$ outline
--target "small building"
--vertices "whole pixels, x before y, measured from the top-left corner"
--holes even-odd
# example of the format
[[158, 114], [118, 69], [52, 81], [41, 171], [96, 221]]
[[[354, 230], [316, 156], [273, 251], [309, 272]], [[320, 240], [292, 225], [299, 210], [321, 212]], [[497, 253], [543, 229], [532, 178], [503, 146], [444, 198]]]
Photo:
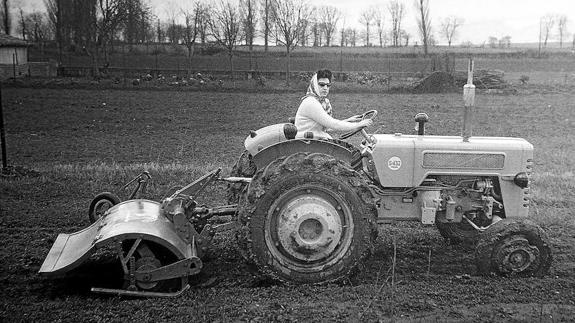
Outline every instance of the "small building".
[[29, 66], [28, 63], [28, 48], [29, 44], [28, 42], [12, 36], [0, 33], [0, 79], [4, 80], [15, 77], [20, 77], [28, 75]]

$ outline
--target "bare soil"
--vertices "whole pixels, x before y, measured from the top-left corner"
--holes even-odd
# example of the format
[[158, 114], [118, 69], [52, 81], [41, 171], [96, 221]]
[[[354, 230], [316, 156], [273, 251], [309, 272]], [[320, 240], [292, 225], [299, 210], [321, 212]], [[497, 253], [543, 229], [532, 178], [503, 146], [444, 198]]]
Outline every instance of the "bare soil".
[[[141, 299], [91, 294], [89, 288], [118, 282], [118, 269], [113, 260], [103, 257], [92, 259], [66, 278], [51, 280], [36, 274], [58, 233], [78, 231], [88, 225], [87, 208], [92, 197], [101, 190], [116, 190], [138, 173], [130, 171], [101, 173], [96, 166], [129, 168], [140, 163], [194, 165], [197, 170], [156, 171], [150, 198], [157, 200], [168, 186], [190, 182], [204, 171], [220, 166], [227, 172], [243, 150], [243, 141], [249, 130], [284, 121], [295, 113], [301, 94], [93, 90], [7, 88], [2, 92], [10, 164], [20, 167], [21, 173], [0, 176], [0, 289], [0, 321], [95, 321], [211, 321], [290, 322], [294, 321], [497, 322], [567, 322], [575, 320], [575, 224], [571, 215], [575, 202], [574, 153], [569, 140], [574, 134], [575, 111], [571, 108], [575, 95], [567, 92], [527, 92], [516, 95], [496, 95], [478, 92], [475, 135], [524, 137], [535, 145], [537, 166], [530, 217], [545, 228], [551, 239], [554, 259], [550, 274], [543, 278], [524, 278], [484, 277], [476, 275], [472, 245], [451, 245], [443, 239], [435, 228], [415, 223], [397, 223], [380, 227], [375, 253], [354, 276], [341, 283], [322, 286], [286, 286], [262, 278], [243, 261], [236, 248], [232, 232], [216, 234], [211, 254], [200, 275], [191, 278], [192, 288], [176, 299]], [[429, 134], [459, 135], [462, 112], [461, 94], [414, 95], [400, 94], [338, 94], [335, 86], [332, 100], [338, 117], [342, 117], [375, 108], [381, 113], [371, 131], [413, 133], [413, 116], [418, 112], [427, 112], [431, 119], [427, 129]], [[225, 203], [224, 187], [216, 187], [205, 195], [205, 202], [214, 205]]]

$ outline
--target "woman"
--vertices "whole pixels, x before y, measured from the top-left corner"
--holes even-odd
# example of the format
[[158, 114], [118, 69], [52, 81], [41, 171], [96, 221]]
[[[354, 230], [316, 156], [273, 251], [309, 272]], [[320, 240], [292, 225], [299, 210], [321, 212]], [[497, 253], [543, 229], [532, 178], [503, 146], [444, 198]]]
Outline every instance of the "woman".
[[332, 74], [330, 70], [322, 69], [317, 72], [311, 79], [306, 95], [303, 97], [295, 117], [295, 125], [298, 130], [296, 138], [323, 138], [332, 139], [331, 135], [326, 131], [330, 130], [346, 132], [369, 126], [374, 122], [371, 119], [361, 120], [361, 116], [353, 116], [344, 120], [339, 120], [332, 117], [332, 108], [327, 97], [331, 84]]

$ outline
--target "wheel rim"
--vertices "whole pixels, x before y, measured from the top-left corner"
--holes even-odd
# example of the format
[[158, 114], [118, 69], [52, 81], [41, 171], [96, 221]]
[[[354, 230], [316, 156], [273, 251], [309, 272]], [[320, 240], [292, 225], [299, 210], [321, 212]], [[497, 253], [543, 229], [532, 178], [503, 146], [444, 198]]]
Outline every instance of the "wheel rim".
[[265, 236], [267, 245], [274, 258], [288, 268], [306, 271], [314, 271], [333, 264], [344, 256], [351, 243], [353, 232], [353, 223], [351, 211], [345, 202], [337, 195], [323, 187], [308, 185], [293, 189], [281, 195], [274, 203], [268, 213]]
[[519, 273], [524, 272], [535, 266], [532, 265], [536, 264], [539, 258], [539, 251], [537, 247], [531, 245], [525, 237], [521, 236], [513, 236], [503, 240], [499, 246], [495, 251], [495, 259], [497, 263], [499, 271], [503, 273]]

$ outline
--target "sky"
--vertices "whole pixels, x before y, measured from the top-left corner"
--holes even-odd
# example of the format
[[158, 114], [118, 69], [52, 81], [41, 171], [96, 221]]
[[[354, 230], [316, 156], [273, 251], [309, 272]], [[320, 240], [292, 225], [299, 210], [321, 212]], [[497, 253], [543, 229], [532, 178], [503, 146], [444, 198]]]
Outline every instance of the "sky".
[[[447, 16], [456, 16], [464, 19], [464, 23], [459, 29], [454, 44], [470, 41], [474, 44], [481, 44], [487, 41], [489, 37], [501, 38], [510, 35], [512, 43], [538, 42], [539, 36], [539, 23], [542, 16], [549, 14], [562, 14], [568, 17], [567, 30], [569, 34], [566, 40], [570, 42], [575, 31], [575, 0], [429, 0], [432, 23], [432, 28], [436, 34], [436, 39], [441, 43], [445, 42], [438, 34], [440, 21]], [[386, 7], [389, 1], [357, 0], [314, 0], [310, 3], [316, 6], [330, 5], [339, 8], [344, 14], [346, 25], [362, 29], [359, 19], [361, 12], [377, 5]], [[193, 0], [145, 0], [151, 4], [155, 13], [160, 19], [165, 18], [169, 7], [179, 7], [189, 5]], [[404, 4], [407, 11], [404, 21], [404, 27], [414, 40], [418, 37], [415, 13], [414, 0], [399, 0]], [[43, 0], [13, 0], [16, 6], [22, 5], [25, 10], [43, 9]], [[202, 0], [213, 3], [220, 0]], [[388, 20], [386, 27], [391, 26]]]

